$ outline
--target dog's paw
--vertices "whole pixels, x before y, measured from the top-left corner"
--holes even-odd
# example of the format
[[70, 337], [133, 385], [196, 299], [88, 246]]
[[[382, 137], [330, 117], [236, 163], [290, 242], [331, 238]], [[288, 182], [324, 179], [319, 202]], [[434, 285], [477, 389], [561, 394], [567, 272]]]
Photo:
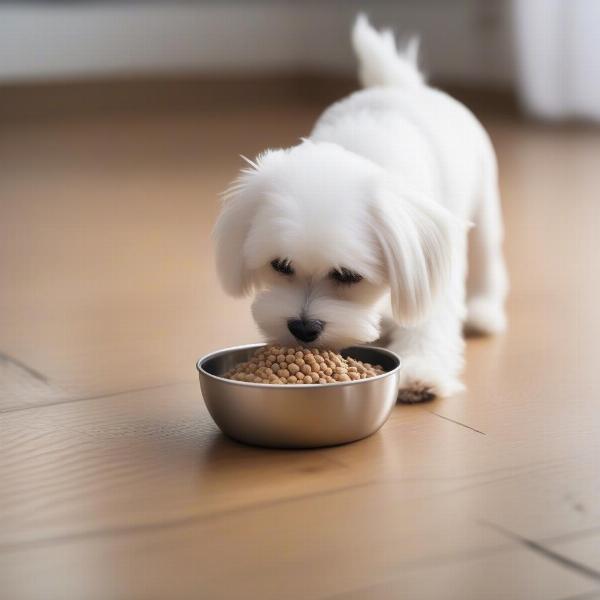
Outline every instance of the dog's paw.
[[464, 390], [463, 384], [457, 379], [446, 372], [431, 366], [426, 359], [413, 357], [409, 357], [402, 362], [400, 373], [400, 383], [398, 397], [398, 401], [402, 403], [415, 403], [429, 401], [437, 397], [444, 397], [451, 396]]
[[505, 331], [507, 323], [505, 313], [502, 304], [492, 299], [481, 297], [475, 297], [468, 301], [467, 308], [467, 318], [465, 324], [465, 330], [467, 334], [478, 335], [490, 335], [500, 333]]
[[399, 389], [397, 401], [404, 404], [411, 404], [425, 402], [435, 399], [436, 394], [425, 383], [418, 384], [415, 382], [414, 386]]

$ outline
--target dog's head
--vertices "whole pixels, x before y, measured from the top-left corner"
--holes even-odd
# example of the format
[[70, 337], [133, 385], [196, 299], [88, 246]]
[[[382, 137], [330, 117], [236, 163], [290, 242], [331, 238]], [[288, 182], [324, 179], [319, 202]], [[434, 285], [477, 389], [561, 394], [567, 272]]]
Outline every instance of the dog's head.
[[217, 270], [224, 289], [234, 297], [256, 292], [252, 311], [258, 326], [269, 340], [292, 345], [297, 343], [335, 347], [373, 341], [378, 337], [382, 304], [390, 301], [395, 320], [405, 325], [415, 324], [427, 315], [448, 278], [456, 220], [442, 207], [410, 197], [375, 164], [333, 144], [305, 142], [288, 150], [269, 151], [258, 157], [225, 194], [224, 204], [215, 229]]

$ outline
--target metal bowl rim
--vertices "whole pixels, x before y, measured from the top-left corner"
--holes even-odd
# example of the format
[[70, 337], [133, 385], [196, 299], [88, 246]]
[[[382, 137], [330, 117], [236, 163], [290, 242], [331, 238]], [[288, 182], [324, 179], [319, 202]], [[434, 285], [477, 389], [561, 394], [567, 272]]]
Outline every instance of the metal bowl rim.
[[197, 371], [205, 376], [220, 382], [233, 385], [246, 386], [269, 389], [278, 388], [294, 389], [321, 388], [331, 388], [354, 385], [358, 385], [379, 380], [390, 376], [397, 372], [401, 367], [401, 359], [396, 353], [388, 349], [375, 346], [365, 345], [354, 345], [348, 347], [365, 348], [375, 350], [381, 352], [390, 356], [398, 362], [397, 366], [393, 369], [377, 376], [364, 379], [345, 382], [328, 383], [324, 384], [319, 383], [309, 384], [271, 384], [247, 382], [233, 380], [217, 376], [207, 372], [203, 367], [203, 364], [215, 357], [235, 351], [262, 347], [268, 345], [267, 343], [256, 343], [230, 347], [215, 351], [205, 355], [197, 360], [196, 365]]

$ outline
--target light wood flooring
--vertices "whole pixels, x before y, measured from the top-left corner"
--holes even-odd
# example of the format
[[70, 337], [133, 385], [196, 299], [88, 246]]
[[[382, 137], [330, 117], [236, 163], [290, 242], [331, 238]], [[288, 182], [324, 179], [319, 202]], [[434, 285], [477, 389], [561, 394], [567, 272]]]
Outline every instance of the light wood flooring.
[[194, 360], [209, 350], [257, 340], [247, 302], [227, 299], [216, 284], [209, 234], [218, 208], [218, 195], [242, 164], [238, 155], [293, 143], [308, 131], [321, 107], [315, 100], [242, 103], [244, 99], [219, 107], [96, 111], [48, 116], [24, 114], [0, 121], [0, 597], [8, 599], [226, 599], [591, 600], [600, 598], [600, 130], [578, 126], [551, 127], [488, 110], [483, 116], [499, 155], [512, 291], [509, 303], [510, 328], [505, 336], [468, 341], [465, 394], [421, 405], [396, 407], [388, 423], [375, 436], [351, 445], [312, 451], [276, 451], [243, 446], [222, 437], [205, 410], [196, 377]]

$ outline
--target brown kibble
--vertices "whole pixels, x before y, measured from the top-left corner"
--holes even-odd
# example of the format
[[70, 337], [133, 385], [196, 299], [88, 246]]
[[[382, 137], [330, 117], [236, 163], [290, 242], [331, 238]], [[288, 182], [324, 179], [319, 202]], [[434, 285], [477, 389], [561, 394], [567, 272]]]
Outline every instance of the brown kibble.
[[324, 384], [362, 380], [382, 374], [384, 370], [379, 366], [370, 365], [349, 357], [345, 358], [331, 350], [324, 350], [299, 346], [289, 347], [268, 346], [258, 350], [249, 360], [228, 371], [223, 377], [236, 381], [273, 384]]

